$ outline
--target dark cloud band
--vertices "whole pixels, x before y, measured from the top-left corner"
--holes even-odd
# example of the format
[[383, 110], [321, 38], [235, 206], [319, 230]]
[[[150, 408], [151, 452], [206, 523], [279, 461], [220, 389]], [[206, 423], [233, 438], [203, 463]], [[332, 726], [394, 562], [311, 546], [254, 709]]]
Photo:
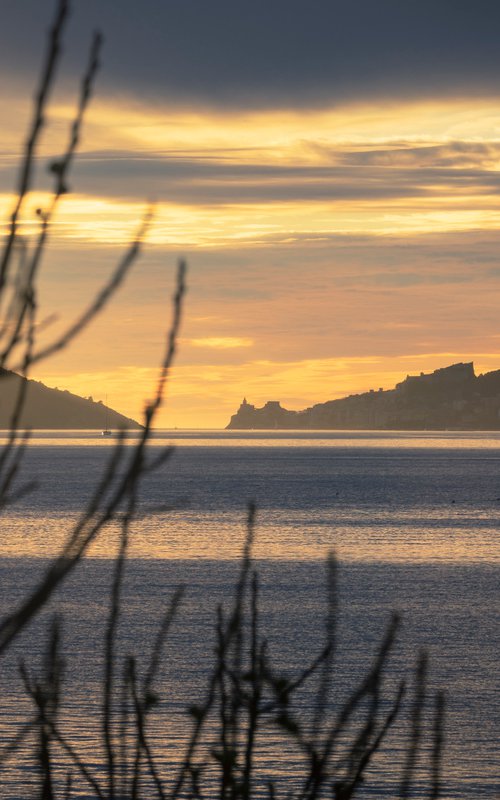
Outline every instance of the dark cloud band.
[[[231, 0], [175, 0], [167, 3], [154, 0], [107, 2], [89, 0], [75, 2], [65, 55], [67, 77], [77, 74], [91, 30], [98, 25], [106, 33], [105, 66], [100, 84], [106, 93], [128, 93], [171, 101], [238, 108], [315, 106], [355, 100], [497, 93], [500, 58], [497, 33], [500, 27], [500, 5], [494, 0], [403, 0], [255, 0], [251, 3]], [[0, 64], [4, 80], [15, 73], [32, 76], [40, 61], [44, 35], [54, 4], [36, 0], [6, 0], [2, 5], [2, 30], [0, 34]]]

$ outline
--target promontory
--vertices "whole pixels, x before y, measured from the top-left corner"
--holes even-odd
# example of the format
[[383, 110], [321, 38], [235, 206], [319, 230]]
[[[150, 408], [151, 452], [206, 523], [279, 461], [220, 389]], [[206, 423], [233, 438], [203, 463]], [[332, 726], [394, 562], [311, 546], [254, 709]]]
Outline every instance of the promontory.
[[106, 427], [120, 429], [138, 429], [142, 426], [135, 421], [107, 407], [100, 401], [96, 402], [90, 397], [84, 398], [66, 391], [50, 388], [35, 380], [28, 380], [13, 372], [2, 369], [0, 373], [0, 429], [10, 428], [14, 408], [22, 395], [23, 399], [18, 428], [41, 429], [102, 429]]
[[236, 414], [232, 416], [227, 429], [377, 430], [500, 430], [500, 369], [476, 376], [473, 362], [450, 365], [427, 374], [421, 373], [417, 376], [408, 376], [391, 390], [380, 389], [320, 403], [301, 411], [288, 410], [282, 407], [279, 401], [269, 401], [261, 408], [257, 408], [244, 399]]

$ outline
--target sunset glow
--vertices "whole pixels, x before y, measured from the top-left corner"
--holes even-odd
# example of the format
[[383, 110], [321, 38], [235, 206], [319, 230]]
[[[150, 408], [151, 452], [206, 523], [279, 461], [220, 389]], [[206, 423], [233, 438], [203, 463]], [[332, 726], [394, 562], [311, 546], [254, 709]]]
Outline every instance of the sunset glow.
[[[150, 202], [154, 202], [154, 215], [136, 271], [101, 320], [67, 351], [36, 367], [35, 377], [86, 396], [102, 393], [104, 384], [118, 410], [138, 418], [150, 393], [168, 320], [173, 271], [178, 256], [188, 256], [189, 290], [177, 365], [170, 379], [169, 404], [160, 414], [159, 425], [224, 426], [244, 395], [257, 405], [272, 397], [297, 408], [348, 393], [394, 384], [424, 360], [426, 370], [454, 360], [476, 360], [478, 369], [499, 367], [495, 302], [499, 274], [496, 265], [500, 214], [500, 106], [489, 90], [436, 92], [426, 86], [402, 99], [382, 89], [369, 99], [362, 92], [310, 104], [216, 103], [179, 97], [151, 97], [134, 90], [111, 93], [105, 82], [89, 108], [69, 193], [60, 200], [51, 230], [51, 252], [45, 262], [40, 288], [45, 318], [56, 314], [59, 321], [46, 333], [49, 338], [89, 301], [133, 237]], [[32, 241], [40, 225], [34, 210], [48, 206], [52, 184], [42, 167], [64, 147], [74, 110], [73, 94], [65, 87], [55, 96], [41, 145], [37, 187], [26, 199], [19, 230]], [[6, 225], [14, 197], [15, 171], [30, 114], [30, 89], [6, 84], [0, 122], [4, 134], [0, 162], [0, 214]]]

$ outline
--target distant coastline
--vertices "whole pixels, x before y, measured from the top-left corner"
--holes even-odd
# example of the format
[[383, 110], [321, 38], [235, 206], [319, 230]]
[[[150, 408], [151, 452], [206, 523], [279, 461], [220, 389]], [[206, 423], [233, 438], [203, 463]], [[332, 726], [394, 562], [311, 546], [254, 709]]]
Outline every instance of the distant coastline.
[[106, 428], [138, 430], [143, 427], [137, 422], [104, 405], [101, 401], [95, 401], [90, 397], [84, 398], [66, 391], [47, 387], [41, 382], [24, 378], [16, 373], [5, 370], [0, 370], [0, 429], [9, 430], [13, 412], [18, 399], [22, 381], [26, 381], [26, 394], [17, 428], [37, 430], [45, 429], [52, 430], [89, 430]]
[[427, 374], [421, 373], [417, 376], [408, 375], [391, 390], [375, 390], [321, 403], [301, 411], [293, 411], [283, 408], [279, 401], [268, 401], [262, 408], [256, 408], [244, 399], [238, 410], [231, 418], [226, 430], [260, 430], [269, 429], [292, 430], [500, 430], [500, 369], [476, 377], [473, 362], [450, 365]]

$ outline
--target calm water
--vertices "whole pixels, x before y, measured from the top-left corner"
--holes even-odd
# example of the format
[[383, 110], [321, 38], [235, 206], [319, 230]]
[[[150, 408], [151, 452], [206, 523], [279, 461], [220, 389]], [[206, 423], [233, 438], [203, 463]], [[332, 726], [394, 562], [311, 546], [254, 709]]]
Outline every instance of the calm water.
[[[185, 704], [203, 693], [211, 652], [211, 634], [215, 605], [230, 596], [245, 530], [245, 503], [255, 499], [259, 510], [255, 551], [262, 579], [262, 611], [277, 666], [291, 674], [317, 651], [322, 628], [324, 558], [332, 548], [340, 558], [340, 620], [336, 696], [338, 702], [353, 686], [374, 652], [392, 608], [404, 614], [399, 646], [392, 659], [387, 688], [395, 684], [423, 646], [431, 657], [431, 687], [448, 690], [445, 798], [497, 797], [498, 644], [498, 532], [500, 525], [500, 434], [297, 433], [177, 432], [155, 434], [151, 449], [152, 459], [169, 442], [177, 446], [169, 461], [146, 480], [133, 533], [120, 638], [122, 650], [143, 656], [173, 587], [183, 582], [188, 588], [182, 612], [173, 631], [162, 678], [169, 705], [161, 708], [152, 734], [166, 772], [186, 734]], [[1, 605], [3, 612], [13, 607], [59, 547], [89, 497], [114, 445], [89, 433], [36, 434], [28, 452], [20, 484], [36, 479], [39, 485], [3, 515], [0, 545]], [[99, 654], [117, 532], [111, 526], [95, 544], [91, 555], [50, 605], [64, 615], [68, 695], [63, 715], [72, 738], [90, 761], [95, 750], [96, 729], [89, 721], [89, 708], [95, 711], [102, 668]], [[5, 661], [0, 679], [3, 691], [0, 731], [3, 741], [29, 710], [17, 674], [17, 660], [28, 653], [35, 663], [43, 646], [40, 624], [23, 634]], [[395, 797], [395, 759], [404, 742], [398, 727], [372, 769], [373, 797]], [[260, 769], [281, 772], [283, 789], [295, 785], [297, 753], [274, 750], [272, 733], [264, 733]], [[34, 773], [28, 752], [21, 752], [4, 773], [5, 796], [22, 796]], [[306, 715], [310, 696], [306, 687], [301, 700]]]

